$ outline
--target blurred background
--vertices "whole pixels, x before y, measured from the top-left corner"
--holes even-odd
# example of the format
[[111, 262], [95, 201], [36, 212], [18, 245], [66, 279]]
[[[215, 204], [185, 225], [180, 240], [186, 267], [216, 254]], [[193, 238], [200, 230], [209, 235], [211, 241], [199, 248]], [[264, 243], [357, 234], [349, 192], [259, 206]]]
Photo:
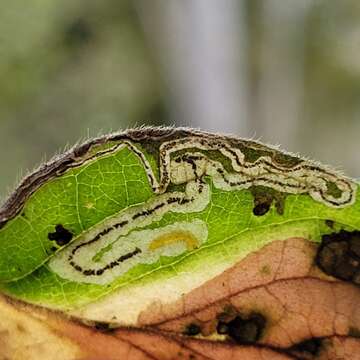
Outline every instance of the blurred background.
[[360, 2], [356, 0], [329, 1], [325, 0], [122, 0], [64, 0], [60, 2], [41, 0], [0, 0], [0, 178], [0, 201], [4, 198], [23, 174], [54, 154], [81, 139], [107, 132], [140, 125], [164, 125], [191, 126], [209, 130], [234, 133], [242, 137], [251, 137], [329, 164], [354, 177], [360, 177], [360, 41]]

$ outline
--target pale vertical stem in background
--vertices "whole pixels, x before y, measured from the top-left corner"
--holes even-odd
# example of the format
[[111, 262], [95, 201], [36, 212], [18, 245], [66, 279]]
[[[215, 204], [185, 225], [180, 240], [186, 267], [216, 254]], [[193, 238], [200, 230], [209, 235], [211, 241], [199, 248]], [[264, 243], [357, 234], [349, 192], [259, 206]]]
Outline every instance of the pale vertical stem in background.
[[149, 36], [150, 43], [155, 46], [156, 51], [155, 55], [162, 66], [162, 72], [169, 90], [169, 98], [171, 114], [177, 125], [186, 125], [210, 130], [237, 133], [243, 136], [248, 136], [250, 131], [247, 110], [247, 66], [246, 62], [247, 42], [246, 29], [244, 18], [244, 1], [230, 0], [158, 0], [148, 1], [144, 0], [137, 3], [140, 15], [143, 22], [145, 31]]
[[298, 140], [297, 135], [304, 113], [304, 31], [307, 12], [313, 2], [309, 0], [291, 0], [285, 3], [281, 0], [263, 0], [262, 5], [262, 13], [258, 14], [261, 18], [262, 32], [260, 59], [260, 69], [257, 105], [253, 110], [257, 126], [256, 132], [265, 142], [279, 143], [286, 148], [296, 150]]

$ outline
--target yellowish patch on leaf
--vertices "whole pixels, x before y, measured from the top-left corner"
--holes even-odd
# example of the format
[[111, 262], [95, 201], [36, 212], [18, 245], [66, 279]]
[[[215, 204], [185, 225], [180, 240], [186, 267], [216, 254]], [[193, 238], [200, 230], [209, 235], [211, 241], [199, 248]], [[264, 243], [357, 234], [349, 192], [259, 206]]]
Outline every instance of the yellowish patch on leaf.
[[176, 230], [159, 236], [152, 241], [149, 245], [149, 250], [153, 251], [161, 247], [171, 244], [179, 242], [185, 242], [188, 250], [192, 250], [198, 247], [199, 243], [198, 239], [189, 231], [180, 230]]

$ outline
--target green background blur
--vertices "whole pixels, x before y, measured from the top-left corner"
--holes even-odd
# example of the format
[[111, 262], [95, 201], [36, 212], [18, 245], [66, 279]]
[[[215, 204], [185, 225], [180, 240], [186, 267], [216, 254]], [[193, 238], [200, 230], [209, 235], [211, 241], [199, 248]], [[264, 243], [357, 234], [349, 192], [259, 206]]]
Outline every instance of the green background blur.
[[286, 149], [327, 163], [343, 170], [351, 176], [360, 177], [359, 141], [360, 127], [360, 1], [261, 0], [184, 0], [114, 1], [64, 0], [60, 2], [41, 0], [0, 0], [0, 200], [4, 198], [27, 171], [78, 140], [110, 131], [138, 125], [188, 125], [210, 130], [229, 132], [281, 145]]

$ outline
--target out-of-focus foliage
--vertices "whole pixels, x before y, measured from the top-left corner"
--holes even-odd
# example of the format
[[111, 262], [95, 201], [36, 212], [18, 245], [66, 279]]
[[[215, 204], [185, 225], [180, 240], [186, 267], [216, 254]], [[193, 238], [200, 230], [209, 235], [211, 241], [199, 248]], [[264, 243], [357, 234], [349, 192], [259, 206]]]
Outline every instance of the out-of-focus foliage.
[[19, 169], [31, 168], [47, 154], [47, 158], [67, 143], [71, 144], [88, 135], [96, 135], [101, 131], [115, 130], [138, 124], [163, 122], [160, 83], [137, 16], [130, 2], [109, 0], [102, 1], [68, 0], [57, 2], [33, 0], [28, 3], [18, 0], [1, 1], [0, 17], [0, 140], [1, 144], [0, 161], [2, 166], [0, 180], [0, 193], [4, 195], [6, 187], [14, 184], [14, 175], [19, 173]]
[[[359, 145], [360, 123], [360, 2], [356, 0], [333, 1], [323, 0], [297, 0], [285, 2], [278, 0], [247, 0], [249, 38], [251, 39], [248, 53], [249, 59], [249, 96], [251, 117], [255, 127], [255, 134], [263, 140], [279, 144], [288, 149], [343, 169], [349, 176], [360, 177]], [[270, 102], [262, 113], [258, 111], [264, 107], [264, 86], [268, 92], [266, 100]], [[299, 14], [292, 8], [296, 3]], [[270, 124], [264, 121], [266, 117], [270, 118]], [[267, 75], [268, 71], [273, 71], [272, 77]], [[291, 108], [288, 112], [278, 108]], [[283, 131], [283, 136], [279, 137], [279, 130]], [[270, 84], [266, 84], [269, 79], [273, 80]], [[272, 11], [264, 12], [265, 8]], [[267, 61], [273, 64], [268, 66]]]
[[302, 125], [299, 129], [299, 138], [304, 140], [304, 144], [319, 158], [340, 166], [353, 176], [360, 177], [360, 162], [359, 158], [360, 144], [359, 140], [360, 128], [360, 2], [355, 0], [348, 0], [340, 2], [323, 0], [315, 2], [308, 14], [304, 29], [305, 42], [305, 68], [304, 115]]

